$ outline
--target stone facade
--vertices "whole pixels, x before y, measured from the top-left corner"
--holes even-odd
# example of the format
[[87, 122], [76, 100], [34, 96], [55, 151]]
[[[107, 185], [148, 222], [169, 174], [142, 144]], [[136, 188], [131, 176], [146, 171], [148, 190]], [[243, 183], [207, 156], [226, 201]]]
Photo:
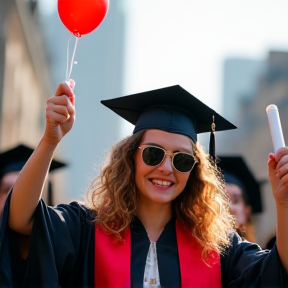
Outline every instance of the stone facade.
[[[51, 84], [51, 80], [49, 72], [49, 64], [42, 35], [41, 27], [38, 22], [37, 5], [36, 0], [23, 1], [21, 0], [1, 0], [0, 3], [0, 113], [0, 151], [3, 151], [19, 144], [23, 143], [32, 147], [36, 147], [44, 131], [46, 99], [52, 96]], [[50, 181], [58, 176], [57, 185], [61, 185], [62, 179], [58, 172], [57, 175], [50, 176]], [[47, 188], [42, 198], [47, 199]]]

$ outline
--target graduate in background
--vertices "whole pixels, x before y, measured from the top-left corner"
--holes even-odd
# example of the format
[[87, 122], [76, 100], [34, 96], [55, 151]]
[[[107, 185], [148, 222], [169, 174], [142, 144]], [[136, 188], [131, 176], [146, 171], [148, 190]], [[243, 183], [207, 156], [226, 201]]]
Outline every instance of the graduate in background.
[[[31, 155], [33, 153], [34, 149], [24, 144], [20, 144], [0, 153], [0, 214], [1, 216], [6, 199], [18, 176], [21, 170]], [[53, 159], [50, 167], [48, 172], [51, 172], [66, 166], [66, 164], [57, 160]], [[47, 205], [53, 205], [53, 200], [52, 182], [50, 185], [50, 180], [49, 180]]]
[[216, 131], [227, 130], [236, 127], [178, 85], [104, 101], [101, 102], [119, 115], [135, 125], [133, 134], [113, 146], [104, 162], [100, 174], [89, 186], [85, 205], [78, 202], [49, 207], [40, 199], [44, 181], [56, 148], [63, 136], [71, 130], [75, 119], [73, 80], [70, 85], [60, 84], [55, 95], [47, 101], [45, 132], [38, 146], [21, 172], [6, 202], [0, 238], [0, 287], [13, 287], [10, 261], [8, 228], [31, 236], [28, 260], [22, 287], [92, 287], [96, 288], [113, 287], [169, 287], [173, 288], [204, 287], [288, 287], [288, 148], [280, 148], [276, 155], [270, 153], [267, 165], [278, 214], [278, 230], [277, 245], [270, 251], [262, 251], [258, 245], [243, 240], [233, 231], [233, 221], [223, 184], [216, 166], [197, 141], [197, 134], [213, 130], [216, 123]]
[[[20, 144], [0, 153], [0, 223], [1, 223], [3, 208], [7, 197], [19, 175], [20, 172], [29, 158], [33, 154], [34, 149], [24, 144]], [[10, 243], [9, 247], [11, 256], [11, 260], [14, 265], [13, 266], [14, 287], [20, 287], [26, 270], [29, 242], [29, 235], [20, 234], [11, 230], [9, 231]], [[53, 159], [50, 166], [49, 173], [59, 169], [65, 167], [65, 163]], [[48, 178], [47, 205], [53, 205], [53, 193], [51, 181]]]
[[240, 235], [250, 242], [256, 242], [256, 238], [254, 229], [254, 225], [251, 218], [252, 214], [261, 213], [262, 209], [261, 193], [260, 188], [261, 183], [257, 181], [242, 156], [218, 156], [219, 160], [217, 164], [220, 169], [222, 170], [226, 184], [226, 191], [228, 196], [229, 196], [231, 213], [235, 216], [237, 223], [237, 230]]

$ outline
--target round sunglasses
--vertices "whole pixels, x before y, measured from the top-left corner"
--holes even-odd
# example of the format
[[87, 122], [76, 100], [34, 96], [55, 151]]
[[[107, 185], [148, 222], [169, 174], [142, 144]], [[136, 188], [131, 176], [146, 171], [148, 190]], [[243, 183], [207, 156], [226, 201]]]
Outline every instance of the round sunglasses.
[[199, 162], [194, 158], [196, 157], [191, 154], [184, 152], [167, 153], [163, 148], [155, 146], [149, 145], [143, 147], [139, 147], [137, 148], [142, 150], [142, 158], [144, 163], [149, 166], [156, 166], [162, 163], [166, 155], [167, 155], [171, 157], [172, 155], [172, 166], [179, 172], [184, 173], [189, 172], [193, 169], [194, 165]]

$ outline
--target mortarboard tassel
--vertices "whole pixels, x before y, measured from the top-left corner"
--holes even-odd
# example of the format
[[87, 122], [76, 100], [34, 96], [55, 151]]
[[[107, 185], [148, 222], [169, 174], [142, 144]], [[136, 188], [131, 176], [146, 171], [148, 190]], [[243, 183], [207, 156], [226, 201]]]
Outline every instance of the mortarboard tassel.
[[213, 160], [213, 163], [215, 163], [216, 156], [215, 155], [215, 136], [214, 134], [216, 126], [214, 122], [214, 115], [212, 116], [213, 120], [213, 121], [211, 125], [210, 141], [209, 146], [209, 152], [211, 160]]

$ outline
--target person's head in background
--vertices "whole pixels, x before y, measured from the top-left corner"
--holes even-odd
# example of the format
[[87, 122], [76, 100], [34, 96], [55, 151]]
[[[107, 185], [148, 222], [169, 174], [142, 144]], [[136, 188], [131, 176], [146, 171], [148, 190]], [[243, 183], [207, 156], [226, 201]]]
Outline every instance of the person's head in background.
[[[25, 145], [21, 144], [16, 146], [15, 146], [8, 150], [3, 151], [0, 155], [0, 217], [7, 197], [17, 178], [21, 170], [31, 155], [33, 153], [34, 149]], [[67, 165], [63, 163], [55, 160], [53, 160], [49, 171], [50, 172], [63, 167]]]
[[229, 198], [231, 213], [235, 216], [237, 223], [237, 229], [239, 234], [249, 241], [256, 242], [254, 227], [252, 221], [252, 214], [262, 212], [260, 184], [255, 178], [251, 171], [244, 160], [242, 156], [219, 156], [219, 161], [218, 165], [223, 172], [226, 188], [226, 192]]

